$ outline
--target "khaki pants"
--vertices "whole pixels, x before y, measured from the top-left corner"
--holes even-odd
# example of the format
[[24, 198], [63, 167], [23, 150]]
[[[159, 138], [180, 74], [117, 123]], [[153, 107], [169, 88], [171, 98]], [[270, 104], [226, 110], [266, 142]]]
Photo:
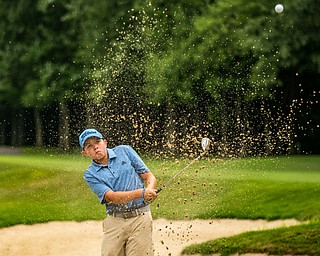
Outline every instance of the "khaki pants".
[[102, 246], [101, 255], [104, 256], [153, 256], [154, 252], [152, 238], [152, 218], [151, 213], [152, 212], [148, 211], [136, 217], [131, 218], [127, 218], [127, 219], [109, 216], [104, 219], [103, 224], [103, 231]]

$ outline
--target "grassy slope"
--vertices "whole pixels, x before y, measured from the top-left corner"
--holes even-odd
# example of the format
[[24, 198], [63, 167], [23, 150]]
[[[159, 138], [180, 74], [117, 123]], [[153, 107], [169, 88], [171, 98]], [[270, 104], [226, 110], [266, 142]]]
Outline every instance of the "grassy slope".
[[315, 222], [307, 224], [295, 226], [288, 228], [280, 228], [269, 230], [252, 232], [248, 232], [228, 238], [223, 238], [211, 241], [205, 243], [192, 245], [184, 249], [183, 253], [185, 254], [210, 255], [218, 253], [223, 256], [239, 253], [243, 254], [246, 253], [265, 253], [269, 255], [303, 255], [316, 256], [320, 255], [320, 222]]
[[45, 222], [53, 220], [70, 220], [101, 219], [105, 214], [103, 208], [92, 193], [84, 183], [82, 176], [83, 170], [88, 163], [84, 158], [73, 156], [41, 155], [22, 155], [20, 156], [0, 156], [0, 193], [1, 197], [0, 212], [0, 226], [8, 226], [21, 223], [25, 223], [29, 224], [39, 222]]
[[[250, 159], [244, 159], [225, 161], [202, 160], [194, 165], [173, 183], [160, 193], [160, 197], [152, 206], [154, 218], [163, 217], [170, 219], [199, 218], [249, 218], [253, 219], [262, 218], [268, 219], [287, 218], [295, 218], [303, 220], [320, 216], [320, 195], [319, 191], [320, 175], [320, 157], [305, 157]], [[70, 155], [53, 155], [45, 154], [10, 156], [0, 155], [0, 162], [0, 226], [6, 226], [21, 223], [43, 222], [53, 220], [72, 220], [101, 219], [105, 215], [104, 206], [99, 205], [98, 201], [83, 181], [82, 175], [90, 160], [80, 156]], [[158, 185], [162, 184], [190, 161], [174, 161], [146, 160], [147, 164], [158, 178]]]
[[[289, 157], [254, 159], [243, 159], [224, 161], [202, 161], [189, 170], [175, 183], [162, 192], [161, 197], [157, 202], [157, 206], [154, 212], [155, 216], [164, 216], [175, 219], [188, 218], [244, 218], [255, 219], [262, 218], [266, 219], [295, 218], [302, 220], [310, 219], [315, 216], [320, 216], [320, 186], [320, 156], [310, 157]], [[161, 184], [173, 174], [157, 173]]]

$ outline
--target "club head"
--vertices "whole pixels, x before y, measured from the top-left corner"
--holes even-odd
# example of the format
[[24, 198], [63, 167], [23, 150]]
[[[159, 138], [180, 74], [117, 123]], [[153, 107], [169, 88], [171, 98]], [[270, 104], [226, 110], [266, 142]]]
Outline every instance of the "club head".
[[204, 152], [209, 145], [209, 141], [210, 142], [209, 138], [203, 138], [201, 142], [201, 145]]

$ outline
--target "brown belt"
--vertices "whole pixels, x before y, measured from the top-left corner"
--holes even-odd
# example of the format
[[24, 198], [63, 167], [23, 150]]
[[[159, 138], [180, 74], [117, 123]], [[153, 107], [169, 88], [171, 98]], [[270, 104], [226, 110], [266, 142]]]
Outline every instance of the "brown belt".
[[115, 212], [110, 212], [109, 215], [113, 217], [121, 218], [125, 218], [124, 219], [136, 217], [150, 211], [150, 207], [149, 205], [141, 208], [128, 210], [129, 211]]

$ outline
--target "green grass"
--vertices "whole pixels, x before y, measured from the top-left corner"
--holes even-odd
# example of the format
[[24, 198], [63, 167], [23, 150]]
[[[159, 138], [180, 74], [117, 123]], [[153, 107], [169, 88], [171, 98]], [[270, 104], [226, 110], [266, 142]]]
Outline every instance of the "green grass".
[[[153, 218], [182, 219], [236, 218], [243, 219], [276, 219], [295, 218], [300, 220], [317, 219], [320, 215], [320, 156], [295, 156], [294, 157], [266, 158], [255, 158], [221, 161], [205, 159], [195, 164], [160, 193], [160, 197], [152, 204]], [[77, 155], [63, 155], [50, 152], [36, 153], [31, 154], [13, 155], [0, 155], [0, 226], [8, 226], [16, 224], [42, 222], [53, 220], [72, 220], [101, 219], [105, 214], [104, 206], [100, 205], [96, 198], [85, 184], [82, 177], [85, 169], [90, 163], [90, 159]], [[191, 160], [176, 161], [172, 160], [166, 161], [146, 159], [147, 164], [157, 177], [159, 186], [164, 183]]]
[[[155, 216], [163, 216], [170, 219], [195, 218], [205, 219], [214, 218], [266, 219], [270, 220], [275, 219], [295, 218], [301, 220], [306, 220], [320, 217], [320, 212], [320, 160], [319, 156], [292, 157], [241, 159], [215, 162], [203, 160], [193, 166], [174, 183], [162, 192], [154, 211]], [[170, 178], [179, 169], [170, 161], [168, 171], [156, 172], [161, 184]], [[180, 165], [181, 169], [187, 162]]]
[[[159, 197], [152, 205], [153, 218], [182, 219], [200, 219], [223, 218], [254, 219], [279, 219], [294, 218], [300, 220], [313, 220], [309, 225], [245, 234], [231, 238], [213, 241], [203, 245], [189, 249], [188, 253], [195, 251], [205, 254], [217, 250], [226, 256], [229, 252], [269, 252], [273, 254], [290, 254], [285, 245], [287, 237], [291, 242], [287, 242], [290, 248], [298, 247], [293, 254], [319, 255], [319, 243], [313, 240], [319, 241], [320, 225], [320, 156], [290, 156], [292, 157], [234, 159], [230, 160], [204, 159], [193, 165], [176, 180], [161, 192]], [[22, 155], [0, 155], [0, 227], [4, 227], [19, 224], [29, 224], [57, 220], [61, 221], [72, 220], [78, 221], [89, 220], [102, 220], [105, 215], [105, 207], [99, 204], [97, 199], [83, 181], [83, 172], [90, 163], [90, 159], [77, 155], [58, 154], [49, 150], [37, 151], [30, 150]], [[164, 160], [144, 158], [146, 163], [156, 176], [158, 180], [158, 187], [164, 183], [191, 161], [189, 160]], [[295, 242], [294, 237], [298, 237], [300, 242]], [[307, 253], [306, 248], [311, 248]]]
[[88, 165], [88, 160], [83, 157], [63, 155], [21, 155], [17, 156], [5, 155], [0, 155], [0, 227], [8, 226], [18, 224], [28, 224], [58, 220], [72, 220], [81, 221], [87, 219], [102, 219], [105, 214], [104, 209], [99, 203], [96, 198], [85, 184], [82, 177], [85, 166]]
[[262, 253], [270, 255], [303, 255], [316, 256], [320, 255], [320, 222], [316, 222], [308, 224], [295, 226], [288, 228], [279, 228], [270, 230], [249, 232], [227, 238], [223, 238], [189, 246], [183, 250], [183, 254], [191, 255], [192, 254], [210, 255], [219, 253], [222, 256], [249, 253]]

